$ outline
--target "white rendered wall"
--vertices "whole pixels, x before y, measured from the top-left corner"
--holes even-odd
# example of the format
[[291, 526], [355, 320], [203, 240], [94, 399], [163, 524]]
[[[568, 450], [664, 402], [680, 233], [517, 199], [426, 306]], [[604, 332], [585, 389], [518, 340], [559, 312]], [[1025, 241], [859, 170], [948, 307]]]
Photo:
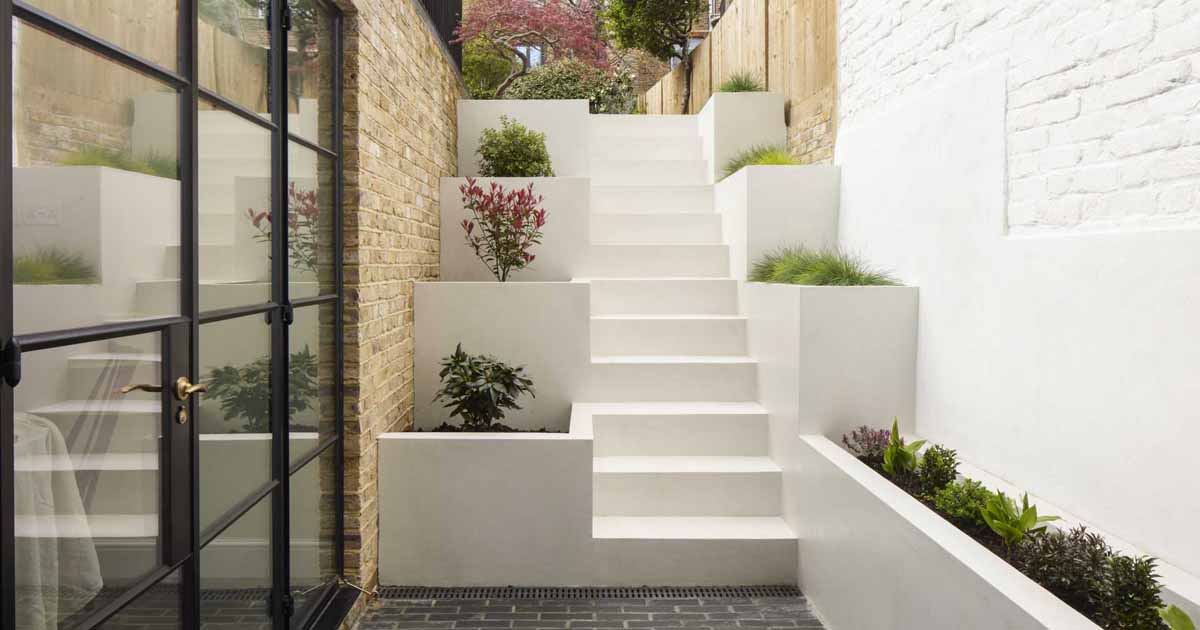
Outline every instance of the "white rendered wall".
[[742, 151], [756, 146], [784, 146], [788, 143], [785, 113], [785, 100], [782, 94], [767, 92], [719, 93], [714, 93], [698, 115], [698, 122], [702, 139], [703, 157], [708, 161], [710, 182], [718, 181], [723, 177], [726, 163]]
[[[1200, 573], [1200, 540], [1194, 535], [1200, 513], [1200, 479], [1193, 467], [1194, 445], [1200, 441], [1200, 229], [1135, 219], [1152, 206], [1119, 190], [1076, 195], [1087, 206], [1097, 202], [1130, 219], [1101, 230], [1010, 229], [1010, 204], [1031, 199], [1045, 209], [1061, 201], [1047, 186], [1024, 198], [1011, 178], [1020, 170], [1014, 151], [1028, 144], [1031, 130], [1011, 126], [1026, 116], [1013, 108], [1030, 51], [1050, 52], [1061, 22], [1097, 46], [1125, 31], [1126, 21], [1084, 21], [1065, 2], [1037, 2], [1042, 30], [1002, 30], [985, 39], [996, 54], [958, 41], [978, 36], [951, 28], [945, 49], [908, 57], [920, 78], [940, 64], [939, 78], [920, 83], [919, 89], [891, 89], [886, 70], [894, 44], [865, 40], [867, 4], [842, 3], [841, 103], [846, 115], [839, 134], [836, 162], [842, 167], [841, 242], [892, 269], [907, 283], [922, 287], [917, 371], [917, 433], [962, 452], [963, 457], [1192, 573]], [[1141, 130], [1145, 138], [1151, 123], [1195, 130], [1199, 103], [1195, 73], [1149, 91], [1142, 82], [1190, 59], [1153, 64], [1153, 55], [1164, 54], [1167, 38], [1195, 34], [1200, 2], [1163, 2], [1155, 9], [1157, 29], [1128, 46], [1111, 49], [1102, 64], [1127, 64], [1128, 80], [1108, 82], [1096, 74], [1098, 91], [1061, 85], [1082, 111], [1077, 122], [1047, 123], [1040, 133], [1064, 141], [1088, 129], [1099, 133], [1112, 124]], [[1100, 178], [1116, 188], [1144, 164], [1147, 177], [1171, 180], [1171, 190], [1192, 181], [1184, 166], [1200, 167], [1195, 147], [1149, 150], [1135, 161], [1108, 157], [1111, 168]], [[1103, 3], [1101, 14], [1139, 20], [1130, 2]], [[1134, 102], [1084, 116], [1099, 94]], [[1174, 199], [1166, 183], [1146, 183], [1158, 204]], [[1165, 208], [1185, 220], [1199, 205], [1184, 200]], [[1083, 154], [1109, 151], [1116, 141], [1072, 145]], [[1071, 181], [1092, 181], [1093, 173], [1082, 160]], [[1182, 120], [1166, 109], [1167, 101], [1193, 113]], [[1014, 56], [979, 66], [980, 56]], [[1001, 18], [1022, 10], [1019, 5], [996, 10]], [[883, 80], [876, 92], [861, 82]]]
[[590, 145], [589, 105], [587, 100], [459, 100], [458, 105], [458, 169], [461, 176], [476, 176], [479, 172], [479, 158], [477, 152], [482, 131], [488, 128], [501, 128], [501, 117], [506, 116], [532, 130], [546, 134], [546, 143], [556, 177], [585, 177], [590, 175], [589, 149]]
[[[511, 274], [508, 281], [567, 281], [581, 276], [585, 270], [590, 247], [590, 179], [577, 177], [556, 177], [552, 178], [480, 178], [476, 184], [487, 191], [492, 183], [498, 183], [510, 191], [534, 184], [534, 193], [544, 198], [541, 206], [547, 213], [542, 242], [529, 251], [537, 257], [529, 267]], [[468, 244], [461, 222], [473, 215], [463, 206], [460, 187], [466, 184], [466, 178], [441, 178], [441, 279], [448, 281], [494, 281], [494, 276]]]
[[567, 430], [573, 401], [583, 399], [590, 382], [590, 288], [587, 283], [494, 282], [419, 282], [415, 284], [414, 307], [415, 375], [415, 427], [429, 429], [443, 423], [462, 424], [461, 418], [450, 418], [442, 403], [432, 402], [440, 384], [440, 361], [451, 354], [459, 342], [469, 354], [488, 354], [510, 365], [523, 365], [534, 384], [536, 398], [522, 398], [522, 410], [509, 413], [503, 423], [519, 429]]

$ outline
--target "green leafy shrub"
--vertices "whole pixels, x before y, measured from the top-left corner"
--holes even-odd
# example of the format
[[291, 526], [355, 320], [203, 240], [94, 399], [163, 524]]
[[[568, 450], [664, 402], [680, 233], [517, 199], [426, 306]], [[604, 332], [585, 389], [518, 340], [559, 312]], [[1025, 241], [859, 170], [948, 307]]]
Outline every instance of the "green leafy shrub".
[[18, 255], [13, 258], [14, 284], [40, 285], [94, 284], [99, 282], [99, 276], [94, 267], [80, 255], [67, 252], [57, 248], [38, 249], [32, 254]]
[[1133, 557], [1116, 554], [1110, 559], [1110, 567], [1112, 578], [1112, 597], [1107, 600], [1108, 605], [1098, 621], [1101, 626], [1109, 630], [1135, 630], [1163, 628], [1164, 623], [1159, 611], [1164, 605], [1160, 595], [1161, 588], [1156, 571], [1156, 560], [1146, 557]]
[[480, 175], [487, 177], [553, 177], [554, 173], [548, 151], [545, 144], [546, 134], [531, 130], [506, 116], [501, 116], [501, 129], [486, 129], [482, 132], [480, 145], [477, 152], [480, 156]]
[[517, 401], [524, 393], [534, 397], [533, 381], [525, 375], [524, 367], [513, 368], [487, 355], [468, 355], [459, 343], [454, 353], [442, 361], [442, 369], [439, 374], [443, 386], [435, 395], [434, 402], [446, 401], [445, 407], [451, 410], [451, 417], [462, 417], [464, 431], [497, 431], [496, 425], [504, 418], [508, 410], [522, 409]]
[[1020, 571], [1053, 593], [1080, 613], [1092, 619], [1097, 619], [1112, 597], [1109, 561], [1113, 552], [1103, 537], [1080, 527], [1066, 532], [1051, 531], [1044, 535], [1030, 538], [1014, 550], [1012, 562]]
[[928, 448], [921, 457], [920, 465], [917, 471], [915, 492], [918, 496], [927, 500], [931, 500], [943, 489], [951, 484], [956, 480], [958, 463], [956, 451], [937, 445]]
[[987, 525], [1002, 539], [1009, 550], [1028, 536], [1040, 533], [1045, 529], [1044, 523], [1059, 520], [1058, 516], [1039, 516], [1036, 507], [1029, 504], [1027, 492], [1023, 497], [1019, 507], [1015, 500], [1008, 497], [1003, 493], [998, 493], [985, 504], [982, 514]]
[[173, 179], [178, 179], [178, 164], [175, 159], [154, 153], [150, 153], [140, 158], [134, 157], [130, 152], [110, 150], [94, 147], [90, 147], [81, 150], [60, 161], [61, 166], [99, 166]]
[[761, 92], [766, 90], [763, 84], [752, 74], [743, 72], [734, 74], [728, 79], [719, 85], [718, 92], [726, 93], [749, 92]]
[[725, 163], [722, 179], [730, 177], [746, 166], [761, 166], [778, 165], [782, 166], [799, 165], [798, 160], [792, 156], [785, 146], [769, 145], [762, 145], [749, 148], [737, 154]]
[[858, 257], [833, 249], [815, 250], [799, 247], [795, 248], [785, 248], [769, 254], [753, 265], [750, 274], [750, 281], [776, 283], [823, 286], [859, 286], [872, 285], [895, 286], [898, 282], [885, 273], [872, 269]]
[[[271, 357], [265, 356], [250, 363], [240, 366], [224, 366], [213, 369], [206, 380], [209, 385], [208, 396], [220, 401], [220, 406], [226, 421], [243, 420], [242, 431], [250, 433], [270, 433], [271, 367]], [[303, 350], [290, 355], [288, 418], [312, 408], [318, 393], [318, 357], [306, 346]]]
[[982, 515], [983, 509], [994, 494], [977, 481], [969, 479], [964, 479], [959, 482], [951, 483], [939, 490], [933, 498], [935, 509], [946, 518], [961, 528], [973, 531], [987, 530], [988, 526]]
[[607, 72], [573, 59], [566, 58], [538, 67], [516, 81], [505, 93], [506, 98], [526, 100], [549, 100], [588, 99], [591, 113], [627, 114], [634, 111], [636, 100], [632, 77], [628, 73]]
[[922, 439], [910, 444], [905, 443], [898, 430], [898, 419], [894, 419], [888, 445], [884, 450], [882, 468], [887, 474], [904, 483], [900, 485], [906, 485], [916, 472], [921, 462], [919, 451], [926, 442]]
[[508, 76], [513, 66], [517, 61], [515, 55], [506, 50], [502, 52], [482, 38], [470, 39], [463, 44], [463, 61], [462, 68], [463, 78], [473, 99], [496, 99], [496, 91]]
[[1188, 615], [1182, 610], [1174, 605], [1159, 610], [1159, 614], [1170, 630], [1196, 630], [1196, 627]]

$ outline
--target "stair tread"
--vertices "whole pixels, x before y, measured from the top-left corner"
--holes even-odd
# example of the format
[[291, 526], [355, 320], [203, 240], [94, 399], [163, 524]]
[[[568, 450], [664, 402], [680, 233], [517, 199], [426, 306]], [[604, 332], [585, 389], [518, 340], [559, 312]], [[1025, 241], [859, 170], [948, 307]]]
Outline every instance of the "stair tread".
[[782, 469], [768, 456], [713, 456], [612, 456], [594, 457], [592, 470], [596, 473], [772, 473], [779, 473]]
[[589, 277], [577, 277], [572, 279], [572, 281], [579, 282], [591, 282], [595, 281], [604, 282], [694, 282], [700, 281], [709, 282], [737, 282], [733, 278], [729, 277], [679, 276], [681, 277], [620, 277], [598, 276], [593, 276]]
[[158, 535], [159, 514], [88, 514], [85, 522], [77, 516], [51, 515], [37, 516], [17, 515], [15, 519], [16, 536], [24, 538], [152, 538]]
[[30, 414], [36, 415], [41, 414], [93, 412], [101, 411], [119, 413], [145, 413], [160, 414], [162, 410], [162, 403], [157, 400], [114, 399], [106, 400], [69, 400], [51, 404], [28, 410]]
[[699, 415], [706, 414], [721, 415], [744, 414], [766, 414], [765, 408], [757, 402], [724, 402], [720, 401], [706, 402], [681, 401], [683, 402], [626, 402], [594, 403], [576, 403], [575, 407], [580, 407], [593, 415]]
[[758, 360], [748, 356], [722, 355], [605, 355], [605, 356], [592, 356], [592, 363], [623, 364], [737, 364], [756, 364]]
[[665, 321], [705, 321], [709, 320], [718, 321], [740, 321], [747, 320], [747, 316], [741, 315], [715, 314], [619, 314], [615, 315], [593, 315], [589, 318], [593, 320], [620, 321], [640, 321], [644, 320]]
[[660, 517], [598, 516], [593, 518], [593, 538], [606, 539], [676, 539], [707, 540], [794, 540], [797, 536], [781, 517]]
[[643, 247], [660, 249], [663, 248], [702, 248], [706, 249], [727, 248], [728, 245], [721, 243], [691, 243], [669, 242], [627, 242], [614, 241], [610, 242], [591, 242], [592, 247]]
[[131, 361], [155, 363], [161, 363], [161, 354], [138, 353], [103, 352], [99, 353], [82, 353], [73, 355], [69, 357], [69, 361], [74, 362], [99, 361]]
[[154, 452], [148, 453], [102, 453], [23, 456], [17, 458], [14, 465], [15, 470], [26, 471], [144, 471], [159, 470], [159, 454]]

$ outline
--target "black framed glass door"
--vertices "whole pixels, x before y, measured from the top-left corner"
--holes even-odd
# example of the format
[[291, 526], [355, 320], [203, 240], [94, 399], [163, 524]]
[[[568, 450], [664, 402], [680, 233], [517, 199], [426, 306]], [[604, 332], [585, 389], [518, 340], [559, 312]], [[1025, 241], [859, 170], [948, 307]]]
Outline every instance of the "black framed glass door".
[[0, 627], [28, 630], [154, 627], [303, 628], [312, 625], [338, 588], [342, 571], [342, 276], [340, 107], [342, 16], [324, 0], [0, 0], [0, 19], [12, 23], [0, 38], [4, 170], [0, 171], [0, 546]]

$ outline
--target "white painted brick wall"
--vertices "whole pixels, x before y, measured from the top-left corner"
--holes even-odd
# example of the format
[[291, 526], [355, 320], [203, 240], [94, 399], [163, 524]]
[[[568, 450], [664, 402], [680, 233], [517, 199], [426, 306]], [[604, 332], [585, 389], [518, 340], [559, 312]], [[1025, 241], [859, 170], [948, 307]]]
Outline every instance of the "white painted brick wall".
[[1200, 0], [839, 0], [839, 114], [843, 128], [929, 81], [1001, 58], [1008, 61], [1008, 98], [1009, 226], [1013, 233], [1053, 230], [1131, 229], [1200, 225]]

